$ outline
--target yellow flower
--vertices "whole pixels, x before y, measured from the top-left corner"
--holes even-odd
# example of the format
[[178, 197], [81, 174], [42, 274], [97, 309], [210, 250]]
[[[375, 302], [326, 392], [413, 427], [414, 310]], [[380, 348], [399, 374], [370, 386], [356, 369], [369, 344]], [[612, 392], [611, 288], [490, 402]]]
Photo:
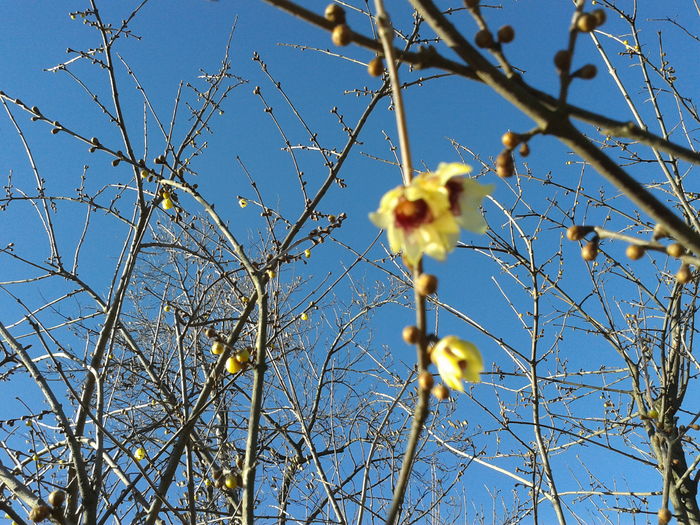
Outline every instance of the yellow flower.
[[169, 198], [164, 198], [162, 201], [162, 205], [163, 209], [168, 210], [174, 207], [174, 205], [173, 201]]
[[476, 346], [455, 336], [445, 336], [433, 348], [430, 354], [431, 361], [437, 366], [439, 374], [447, 386], [455, 390], [464, 391], [462, 381], [480, 382], [480, 374], [483, 370], [483, 359]]
[[486, 224], [479, 210], [482, 198], [492, 192], [492, 186], [484, 186], [472, 180], [461, 176], [470, 171], [471, 167], [457, 163], [441, 163], [436, 172], [428, 172], [417, 175], [408, 186], [399, 186], [386, 193], [381, 199], [379, 210], [370, 214], [370, 220], [377, 226], [386, 230], [391, 250], [396, 253], [402, 251], [409, 265], [415, 265], [424, 253], [441, 261], [455, 248], [459, 234], [459, 227], [481, 233], [486, 230]]

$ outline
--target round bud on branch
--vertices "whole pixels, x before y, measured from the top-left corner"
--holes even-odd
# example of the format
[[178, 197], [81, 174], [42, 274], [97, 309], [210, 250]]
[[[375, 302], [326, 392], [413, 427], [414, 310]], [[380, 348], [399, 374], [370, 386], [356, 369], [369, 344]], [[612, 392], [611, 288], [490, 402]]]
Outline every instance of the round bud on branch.
[[597, 75], [597, 69], [595, 65], [591, 64], [586, 64], [574, 73], [573, 76], [576, 77], [587, 80], [592, 79]]
[[509, 43], [513, 41], [515, 36], [515, 32], [512, 26], [508, 25], [504, 25], [498, 30], [497, 35], [499, 42], [504, 43]]
[[632, 260], [638, 260], [643, 257], [646, 251], [644, 247], [636, 244], [632, 244], [627, 247], [626, 252], [627, 257]]
[[669, 523], [673, 517], [672, 514], [668, 508], [665, 507], [661, 509], [660, 508], [657, 514], [658, 520], [658, 524], [661, 525], [665, 525]]
[[690, 282], [692, 278], [692, 272], [687, 264], [682, 264], [675, 276], [676, 281], [681, 284], [686, 284]]
[[418, 343], [420, 334], [419, 329], [415, 326], [406, 326], [402, 331], [402, 337], [405, 342], [409, 344], [413, 345]]
[[48, 497], [48, 501], [52, 506], [57, 507], [62, 506], [65, 501], [66, 497], [66, 493], [61, 490], [55, 490], [50, 493]]
[[576, 28], [581, 32], [587, 33], [594, 30], [598, 24], [595, 16], [589, 13], [582, 13], [578, 18], [576, 24]]
[[41, 522], [50, 517], [51, 511], [49, 507], [45, 505], [38, 505], [33, 507], [29, 514], [30, 520], [37, 522]]
[[450, 395], [449, 390], [442, 384], [438, 384], [433, 388], [432, 392], [433, 396], [439, 400], [445, 400], [449, 399]]
[[496, 160], [496, 171], [498, 176], [502, 178], [506, 178], [511, 177], [514, 173], [514, 164], [512, 156], [510, 150], [503, 150], [498, 156]]
[[685, 254], [685, 248], [679, 243], [674, 243], [667, 246], [666, 249], [667, 254], [675, 258], [679, 258]]
[[524, 143], [519, 147], [519, 152], [521, 156], [526, 157], [530, 154], [530, 149], [528, 143]]
[[325, 10], [324, 17], [329, 21], [337, 25], [345, 24], [346, 20], [345, 10], [341, 6], [337, 4], [329, 4]]
[[595, 239], [590, 241], [585, 245], [583, 247], [581, 251], [581, 255], [584, 260], [589, 261], [594, 261], [599, 253], [599, 246], [598, 241], [599, 240]]
[[598, 27], [604, 24], [606, 20], [606, 14], [604, 10], [602, 9], [596, 9], [591, 12], [591, 15], [595, 18], [596, 22], [596, 27]]
[[351, 41], [351, 31], [349, 27], [345, 24], [340, 24], [335, 26], [332, 32], [332, 42], [337, 46], [344, 46], [348, 45]]
[[569, 70], [571, 63], [571, 53], [567, 50], [560, 50], [555, 54], [554, 59], [554, 63], [557, 68], [560, 72], [564, 72]]
[[488, 29], [483, 29], [476, 33], [475, 38], [475, 42], [478, 47], [483, 48], [490, 48], [494, 47], [494, 41], [493, 37], [491, 33]]
[[380, 57], [376, 57], [370, 61], [368, 65], [368, 74], [374, 77], [378, 77], [382, 75], [384, 71], [383, 61]]
[[502, 135], [501, 139], [503, 144], [508, 150], [513, 150], [521, 142], [522, 138], [519, 134], [509, 131]]
[[431, 295], [435, 293], [437, 289], [438, 281], [437, 277], [433, 275], [429, 274], [422, 273], [417, 279], [415, 283], [415, 288], [421, 296], [426, 296]]
[[427, 371], [423, 371], [419, 376], [418, 380], [419, 386], [423, 391], [429, 391], [433, 388], [434, 382], [433, 375]]

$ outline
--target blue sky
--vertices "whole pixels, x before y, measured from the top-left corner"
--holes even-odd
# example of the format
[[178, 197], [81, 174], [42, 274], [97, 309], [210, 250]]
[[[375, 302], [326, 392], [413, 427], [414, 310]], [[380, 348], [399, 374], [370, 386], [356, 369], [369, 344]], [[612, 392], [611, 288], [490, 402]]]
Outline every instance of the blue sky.
[[[289, 132], [293, 144], [309, 144], [308, 137], [252, 55], [257, 53], [328, 149], [342, 145], [345, 135], [331, 109], [336, 106], [347, 124], [354, 125], [368, 99], [353, 93], [381, 82], [366, 75], [364, 65], [373, 55], [351, 46], [344, 51], [351, 60], [293, 46], [332, 50], [328, 35], [259, 1], [166, 1], [149, 2], [130, 26], [135, 37], [122, 39], [116, 49], [141, 82], [159, 116], [168, 123], [180, 81], [202, 86], [199, 75], [217, 71], [232, 27], [231, 72], [246, 81], [234, 89], [213, 121], [206, 154], [196, 161], [199, 188], [247, 244], [255, 245], [262, 222], [253, 207], [239, 208], [237, 197], [255, 198], [241, 163], [256, 181], [267, 203], [294, 217], [301, 211], [295, 175], [279, 134], [253, 87], [260, 86], [266, 101]], [[102, 143], [119, 145], [119, 136], [80, 86], [65, 73], [45, 71], [75, 56], [66, 49], [92, 49], [100, 44], [97, 33], [68, 13], [86, 8], [85, 2], [5, 2], [0, 28], [0, 89], [87, 136], [97, 135]], [[455, 78], [428, 81], [405, 92], [414, 163], [432, 169], [440, 162], [461, 161], [450, 139], [468, 147], [487, 163], [501, 151], [500, 135], [509, 128], [524, 132], [533, 125], [482, 85]], [[348, 219], [338, 238], [361, 251], [376, 237], [376, 230], [367, 219], [383, 192], [401, 182], [398, 167], [372, 159], [394, 160], [386, 136], [398, 143], [388, 100], [382, 100], [343, 171], [347, 189], [334, 188], [319, 208], [325, 214], [347, 213]], [[526, 352], [529, 339], [503, 297], [527, 312], [529, 298], [488, 258], [472, 250], [458, 249], [446, 264], [429, 261], [426, 267], [441, 278], [440, 300], [457, 306], [486, 329], [503, 333], [503, 339]], [[504, 7], [484, 10], [493, 28], [510, 22], [517, 30], [516, 42], [506, 47], [507, 54], [535, 87], [554, 93], [557, 79], [550, 58], [565, 43], [572, 4], [558, 0], [504, 2]], [[49, 194], [72, 193], [87, 165], [87, 191], [107, 185], [126, 185], [132, 182], [130, 169], [110, 166], [111, 158], [99, 152], [90, 157], [84, 145], [63, 134], [51, 135], [46, 123], [31, 123], [24, 112], [11, 108], [27, 137]], [[657, 50], [657, 30], [664, 29], [664, 49], [679, 71], [678, 89], [691, 95], [698, 83], [697, 44], [664, 17], [685, 22], [697, 33], [697, 17], [688, 19], [690, 7], [666, 4], [643, 7], [642, 45]], [[583, 186], [595, 196], [602, 187], [608, 200], [616, 193], [591, 170], [585, 170], [565, 148], [546, 136], [531, 142], [532, 155], [517, 169], [543, 178], [548, 174], [572, 187], [583, 176]], [[81, 259], [81, 275], [102, 294], [109, 288], [114, 264], [127, 231], [108, 217], [95, 215]], [[594, 81], [575, 83], [571, 91], [572, 102], [626, 121], [632, 116], [589, 40], [582, 37], [575, 63], [598, 63], [599, 75]], [[48, 256], [44, 233], [28, 207], [12, 206], [0, 216], [0, 247], [14, 241], [18, 253], [30, 254], [39, 263]], [[654, 124], [653, 112], [640, 86], [638, 65], [623, 53], [629, 36], [621, 20], [610, 16], [601, 40], [650, 126]], [[562, 248], [566, 262], [564, 284], [577, 301], [589, 295], [592, 285], [575, 243], [561, 243], [563, 229], [547, 223], [538, 235], [539, 253], [550, 255]], [[372, 322], [373, 346], [391, 349], [397, 370], [403, 375], [414, 360], [413, 351], [400, 341], [400, 328], [412, 320], [412, 311], [395, 305], [379, 311]], [[0, 116], [0, 173], [31, 194], [35, 185], [20, 142], [4, 110]], [[604, 341], [573, 330], [559, 350], [572, 370], [616, 361]], [[347, 250], [327, 243], [308, 263], [283, 270], [281, 278], [290, 282], [297, 275], [318, 283], [328, 271], [337, 276], [354, 258]], [[440, 334], [456, 333], [479, 344], [489, 369], [513, 372], [513, 365], [493, 341], [443, 311], [439, 317]], [[493, 471], [472, 465], [463, 481], [467, 497], [477, 507], [491, 505], [486, 486], [500, 487], [507, 496], [511, 484]], [[117, 69], [129, 129], [138, 137], [143, 126], [143, 101], [121, 64]], [[58, 221], [77, 226], [60, 228], [58, 241], [70, 255], [82, 231], [83, 208], [59, 204]], [[107, 105], [110, 95], [101, 72], [84, 62], [70, 67]], [[31, 308], [68, 290], [52, 281], [18, 291]], [[527, 201], [540, 208], [556, 198], [568, 203], [567, 193], [522, 181]], [[494, 200], [511, 204], [518, 189], [514, 180], [502, 181], [485, 169], [479, 180], [496, 185]], [[486, 430], [493, 424], [466, 396], [457, 400], [455, 419], [473, 419]], [[312, 189], [326, 176], [311, 152], [296, 152]], [[582, 470], [571, 454], [554, 458], [563, 488], [573, 490], [577, 483], [565, 473]], [[578, 459], [600, 475], [609, 469], [609, 456], [584, 447]], [[40, 274], [6, 258], [0, 262], [0, 282]], [[163, 142], [149, 116], [149, 150], [144, 153], [143, 138], [134, 147], [150, 161], [162, 151]], [[494, 203], [484, 204], [490, 228], [499, 235], [508, 235], [509, 225]], [[134, 2], [102, 5], [102, 18], [116, 22], [127, 16]], [[2, 323], [13, 324], [22, 314], [11, 296], [1, 294]], [[371, 288], [386, 276], [366, 265], [352, 272], [353, 278]], [[498, 389], [485, 384], [474, 387], [473, 397], [495, 406]], [[573, 405], [587, 415], [599, 417], [601, 401], [593, 395]], [[580, 206], [576, 220], [608, 221], [605, 210]], [[630, 463], [619, 462], [621, 484], [642, 485]], [[635, 290], [617, 281], [607, 290], [611, 298], [633, 297]], [[634, 267], [652, 288], [658, 277], [646, 260]], [[409, 21], [403, 4], [389, 5], [397, 27]], [[634, 174], [643, 180], [659, 178], [654, 166], [634, 166]], [[0, 418], [15, 417], [24, 410], [16, 402], [0, 406]], [[531, 235], [539, 222], [520, 208], [522, 228]], [[348, 23], [369, 34], [369, 25], [359, 14], [351, 13]], [[474, 22], [463, 12], [452, 17], [470, 35]], [[401, 68], [402, 79], [407, 82], [432, 73]], [[546, 315], [554, 319], [558, 313], [555, 298], [545, 298]], [[628, 223], [614, 214], [607, 223], [610, 229], [625, 229]], [[466, 244], [484, 245], [488, 241], [470, 233], [461, 237]], [[321, 12], [326, 3], [310, 0], [303, 5]], [[545, 341], [553, 346], [558, 330], [548, 328]], [[622, 260], [624, 245], [605, 244]], [[581, 503], [583, 516], [597, 516], [593, 507]], [[663, 97], [661, 107], [672, 113], [673, 101]], [[189, 123], [182, 117], [175, 131], [182, 133]], [[542, 504], [543, 522], [551, 518], [547, 504]], [[183, 197], [183, 205], [196, 212], [195, 203]], [[647, 489], [659, 489], [658, 480], [653, 478]], [[421, 35], [427, 39], [433, 33], [425, 26]], [[379, 258], [382, 249], [376, 246], [370, 254]], [[345, 300], [351, 292], [344, 288], [338, 295]], [[563, 212], [555, 212], [557, 221], [565, 221]], [[109, 194], [119, 193], [119, 186], [110, 186]], [[27, 397], [37, 393], [26, 384]], [[522, 388], [522, 378], [509, 386]], [[480, 170], [475, 158], [466, 160]], [[25, 324], [16, 333], [27, 333]], [[504, 449], [512, 444], [505, 436]]]

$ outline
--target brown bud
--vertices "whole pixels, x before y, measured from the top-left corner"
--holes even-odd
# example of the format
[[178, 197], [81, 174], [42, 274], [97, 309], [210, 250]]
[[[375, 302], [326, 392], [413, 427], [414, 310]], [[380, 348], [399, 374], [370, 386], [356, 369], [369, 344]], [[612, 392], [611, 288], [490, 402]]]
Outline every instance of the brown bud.
[[29, 514], [29, 519], [35, 522], [39, 522], [43, 521], [49, 517], [51, 512], [49, 507], [45, 505], [38, 505], [33, 507]]
[[590, 226], [582, 226], [576, 225], [568, 228], [566, 234], [567, 238], [572, 241], [576, 241], [581, 240], [589, 233], [593, 230]]
[[521, 136], [513, 131], [508, 131], [502, 135], [501, 139], [503, 144], [507, 149], [511, 150], [515, 148], [521, 141]]
[[673, 516], [672, 515], [668, 508], [665, 507], [660, 509], [659, 510], [657, 514], [658, 518], [658, 524], [661, 525], [665, 525], [669, 523]]
[[419, 376], [418, 381], [420, 388], [425, 391], [429, 391], [433, 388], [434, 382], [433, 375], [427, 371], [423, 371]]
[[52, 506], [57, 507], [62, 506], [65, 501], [66, 495], [65, 491], [59, 490], [55, 490], [50, 493], [48, 497], [48, 501]]
[[571, 53], [567, 50], [560, 50], [555, 54], [554, 59], [554, 63], [557, 68], [560, 72], [564, 72], [569, 70], [571, 63]]
[[205, 332], [206, 337], [210, 338], [214, 338], [217, 337], [218, 334], [216, 330], [212, 327], [208, 327]]
[[597, 21], [595, 16], [589, 13], [582, 13], [578, 18], [576, 23], [576, 27], [579, 31], [587, 33], [593, 31], [597, 25]]
[[111, 161], [111, 165], [114, 167], [117, 167], [119, 165], [120, 161], [120, 159], [114, 159]]
[[597, 240], [593, 240], [584, 245], [581, 251], [581, 255], [583, 259], [587, 261], [591, 261], [595, 260], [599, 252], [599, 248]]
[[597, 69], [595, 65], [591, 64], [586, 64], [574, 73], [573, 76], [583, 79], [588, 80], [593, 79], [597, 74]]
[[519, 152], [521, 156], [526, 157], [530, 154], [530, 149], [528, 144], [526, 143], [522, 143], [519, 149]]
[[332, 32], [332, 41], [334, 45], [339, 46], [345, 46], [349, 44], [351, 40], [351, 31], [349, 27], [345, 24], [340, 24], [335, 26]]
[[667, 246], [666, 249], [667, 254], [675, 258], [679, 258], [685, 254], [685, 248], [679, 243], [674, 243]]
[[449, 399], [450, 395], [449, 390], [442, 384], [437, 384], [432, 390], [433, 396], [439, 400], [444, 400]]
[[596, 23], [596, 27], [598, 27], [604, 24], [606, 20], [606, 14], [604, 10], [602, 9], [596, 9], [591, 12], [591, 15], [595, 17]]
[[405, 342], [412, 345], [418, 343], [420, 334], [419, 329], [415, 326], [406, 326], [402, 331], [402, 337]]
[[426, 296], [431, 295], [435, 293], [437, 289], [438, 281], [436, 276], [429, 274], [422, 273], [415, 282], [415, 288], [421, 296]]
[[327, 20], [337, 25], [341, 24], [345, 24], [346, 20], [345, 11], [340, 5], [336, 4], [330, 4], [326, 7], [324, 15]]
[[627, 247], [626, 252], [627, 257], [632, 260], [638, 260], [643, 257], [646, 251], [644, 247], [636, 244], [632, 244]]
[[493, 36], [488, 29], [479, 30], [475, 36], [475, 42], [478, 47], [483, 48], [493, 48], [494, 44]]
[[370, 61], [368, 65], [368, 74], [374, 77], [378, 77], [382, 75], [384, 71], [383, 61], [380, 57], [376, 57]]
[[688, 265], [683, 264], [678, 271], [675, 276], [678, 283], [682, 284], [686, 284], [691, 281], [692, 277], [692, 273]]
[[511, 177], [514, 172], [514, 163], [511, 154], [509, 150], [504, 150], [497, 156], [496, 163], [496, 171], [498, 176], [504, 178]]
[[504, 43], [509, 43], [513, 41], [515, 36], [515, 32], [512, 26], [508, 25], [504, 25], [498, 30], [497, 35], [499, 42]]

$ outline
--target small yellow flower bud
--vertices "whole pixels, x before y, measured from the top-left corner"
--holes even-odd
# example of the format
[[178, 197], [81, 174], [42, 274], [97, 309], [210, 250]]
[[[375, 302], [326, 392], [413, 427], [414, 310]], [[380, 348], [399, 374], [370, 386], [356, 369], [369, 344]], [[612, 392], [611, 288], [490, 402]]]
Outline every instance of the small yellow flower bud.
[[633, 260], [637, 260], [643, 257], [645, 253], [645, 248], [639, 245], [632, 244], [627, 247], [626, 252], [627, 257]]
[[587, 33], [593, 31], [597, 25], [597, 21], [595, 16], [589, 13], [582, 13], [578, 18], [576, 23], [576, 27], [579, 31]]
[[246, 349], [239, 351], [235, 356], [236, 360], [240, 363], [245, 363], [249, 361], [250, 357], [250, 353], [248, 349]]
[[666, 249], [667, 254], [675, 258], [679, 258], [685, 254], [685, 250], [683, 246], [679, 243], [674, 243], [667, 246]]
[[409, 344], [417, 344], [420, 334], [419, 329], [415, 326], [406, 326], [402, 331], [402, 337], [405, 342]]
[[166, 312], [170, 312], [171, 310], [171, 306], [169, 305], [165, 305], [164, 307], [164, 311]]
[[595, 16], [596, 23], [596, 27], [598, 27], [604, 24], [606, 20], [606, 14], [604, 10], [602, 9], [596, 9], [591, 12], [591, 15]]
[[148, 170], [144, 169], [143, 168], [140, 172], [140, 174], [141, 178], [145, 179], [148, 178], [149, 174]]
[[300, 319], [303, 321], [307, 321], [309, 318], [308, 314], [305, 312], [304, 312], [300, 315]]
[[175, 206], [174, 205], [173, 201], [169, 198], [164, 198], [162, 201], [162, 205], [163, 209], [168, 210], [173, 208]]
[[341, 6], [337, 4], [330, 4], [326, 7], [324, 15], [327, 20], [337, 25], [340, 24], [344, 24], [346, 20], [345, 10]]
[[509, 132], [504, 133], [501, 139], [504, 146], [509, 150], [513, 150], [521, 141], [521, 136], [518, 134], [511, 131], [507, 131]]
[[374, 77], [378, 77], [382, 75], [384, 71], [383, 60], [379, 57], [375, 57], [369, 62], [368, 67], [368, 74]]
[[657, 514], [658, 520], [658, 525], [667, 525], [671, 520], [673, 516], [669, 509], [665, 507], [660, 509], [659, 510]]
[[657, 410], [656, 409], [652, 409], [647, 412], [647, 417], [651, 419], [655, 419], [657, 418], [659, 414]]
[[683, 264], [678, 271], [675, 276], [678, 283], [682, 284], [686, 284], [691, 281], [692, 277], [692, 272], [687, 264]]
[[229, 357], [227, 360], [226, 365], [226, 369], [227, 369], [229, 373], [233, 374], [237, 373], [241, 371], [242, 367], [241, 363], [234, 357]]
[[227, 474], [224, 482], [226, 487], [231, 490], [235, 489], [239, 486], [237, 476], [233, 474]]
[[334, 27], [331, 35], [333, 44], [337, 46], [344, 46], [348, 45], [351, 41], [351, 31], [349, 27], [345, 24], [339, 24]]
[[593, 240], [584, 245], [581, 251], [581, 255], [583, 259], [587, 261], [591, 261], [595, 260], [599, 252], [598, 242], [595, 240]]
[[215, 355], [219, 355], [223, 353], [225, 348], [225, 346], [223, 342], [219, 341], [214, 341], [211, 348], [211, 353]]
[[304, 252], [304, 256], [307, 258], [310, 258], [311, 256], [311, 251], [310, 249], [306, 249]]
[[247, 200], [243, 198], [240, 198], [238, 201], [238, 203], [241, 208], [245, 208], [248, 204]]
[[435, 398], [439, 400], [444, 400], [449, 399], [450, 395], [449, 390], [442, 384], [438, 384], [433, 388], [432, 393]]
[[587, 233], [591, 231], [589, 227], [585, 227], [576, 225], [568, 228], [566, 234], [567, 238], [572, 241], [577, 241], [583, 239]]
[[425, 391], [430, 391], [433, 387], [434, 383], [434, 379], [432, 374], [427, 371], [423, 371], [418, 378], [418, 382], [421, 389]]
[[267, 270], [266, 273], [269, 278], [272, 279], [276, 277], [276, 273], [275, 271], [270, 269], [271, 270]]
[[135, 451], [133, 455], [134, 459], [138, 461], [145, 459], [146, 455], [146, 451], [142, 447], [138, 447]]
[[51, 509], [45, 505], [38, 505], [33, 507], [29, 514], [30, 520], [37, 522], [41, 522], [50, 517], [51, 513]]
[[55, 490], [50, 493], [48, 497], [48, 501], [52, 506], [57, 507], [62, 506], [65, 501], [66, 495], [65, 491], [59, 490]]
[[422, 273], [417, 279], [415, 283], [415, 288], [421, 296], [426, 296], [431, 295], [435, 293], [437, 289], [438, 281], [436, 276], [428, 274]]

